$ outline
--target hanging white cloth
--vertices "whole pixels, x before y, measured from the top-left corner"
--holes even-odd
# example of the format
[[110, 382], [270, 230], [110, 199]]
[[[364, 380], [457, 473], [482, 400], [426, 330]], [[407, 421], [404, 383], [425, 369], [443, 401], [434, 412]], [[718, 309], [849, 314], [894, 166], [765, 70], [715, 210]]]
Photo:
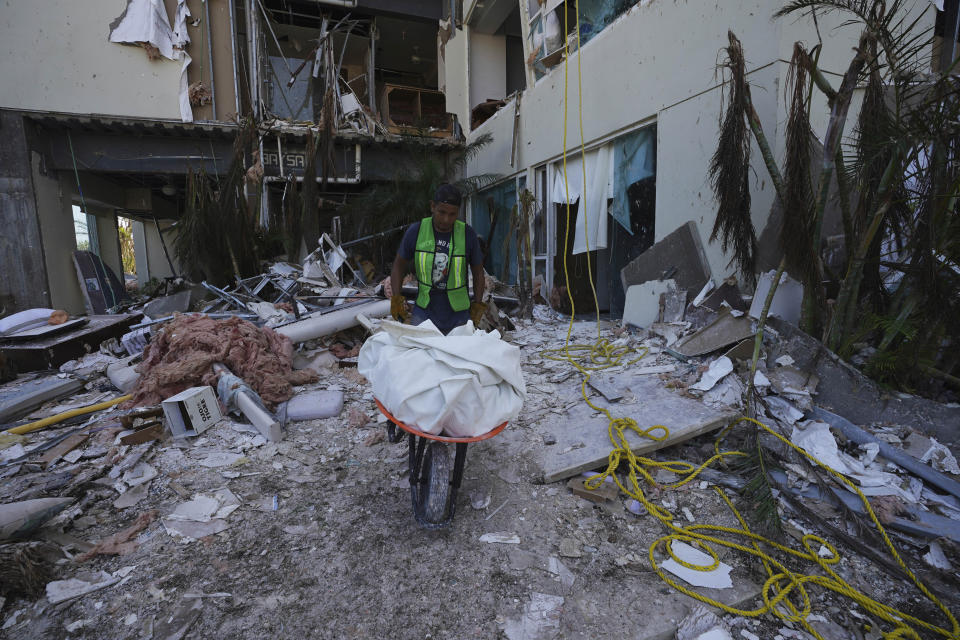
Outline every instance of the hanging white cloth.
[[555, 179], [551, 196], [552, 202], [558, 204], [577, 203], [583, 190], [583, 173], [581, 160], [578, 156], [574, 158], [568, 158], [566, 164], [566, 178], [565, 180], [563, 161], [558, 161], [554, 166]]
[[595, 151], [587, 154], [586, 160], [587, 172], [587, 190], [581, 197], [579, 210], [583, 215], [578, 215], [574, 243], [572, 251], [574, 255], [590, 251], [607, 248], [607, 207], [610, 194], [610, 180], [612, 156], [612, 145], [606, 144]]
[[[583, 163], [579, 157], [567, 160], [565, 181], [562, 162], [555, 163], [556, 176], [551, 200], [555, 203], [563, 204], [579, 202], [577, 218], [575, 224], [575, 237], [572, 251], [574, 255], [586, 252], [588, 245], [590, 251], [607, 248], [607, 204], [611, 194], [611, 180], [613, 148], [611, 144], [607, 144], [595, 150], [587, 152]], [[586, 189], [584, 189], [584, 171], [586, 175]]]

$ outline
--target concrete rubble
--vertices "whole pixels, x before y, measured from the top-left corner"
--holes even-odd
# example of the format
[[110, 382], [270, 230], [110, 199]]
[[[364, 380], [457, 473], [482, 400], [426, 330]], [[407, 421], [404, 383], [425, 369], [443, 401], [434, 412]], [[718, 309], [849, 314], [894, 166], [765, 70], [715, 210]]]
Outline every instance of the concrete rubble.
[[[717, 434], [743, 414], [755, 326], [736, 287], [726, 283], [677, 310], [678, 294], [659, 300], [659, 293], [704, 290], [702, 274], [674, 274], [680, 290], [656, 273], [643, 282], [657, 282], [643, 323], [600, 321], [600, 336], [627, 355], [587, 381], [554, 351], [563, 345], [570, 319], [538, 305], [532, 321], [512, 317], [503, 338], [520, 348], [528, 396], [519, 418], [497, 437], [470, 445], [456, 519], [443, 534], [420, 530], [410, 511], [406, 444], [390, 444], [368, 383], [355, 369], [356, 350], [376, 323], [377, 290], [356, 281], [330, 283], [333, 266], [315, 254], [307, 267], [282, 265], [231, 290], [217, 290], [172, 319], [143, 317], [139, 342], [121, 341], [64, 365], [56, 376], [28, 372], [0, 388], [6, 430], [0, 436], [0, 528], [15, 539], [0, 543], [0, 575], [16, 570], [2, 564], [18, 545], [43, 543], [46, 552], [21, 557], [48, 578], [31, 588], [2, 587], [2, 627], [10, 637], [61, 637], [249, 637], [245, 621], [256, 618], [258, 632], [290, 637], [720, 638], [806, 637], [800, 625], [743, 613], [762, 605], [763, 567], [749, 554], [680, 537], [667, 549], [658, 543], [669, 533], [650, 509], [670, 510], [674, 526], [695, 532], [700, 524], [742, 527], [716, 489], [722, 487], [742, 512], [748, 505], [735, 495], [747, 474], [724, 460], [685, 484], [681, 460], [698, 466], [712, 457]], [[857, 495], [789, 448], [790, 441], [846, 477], [865, 494], [908, 565], [950, 609], [956, 609], [960, 535], [960, 495], [953, 442], [910, 424], [851, 422], [819, 407], [824, 378], [798, 352], [783, 354], [777, 330], [768, 328], [754, 380], [756, 416], [785, 440], [760, 434], [772, 457], [775, 508], [783, 525], [780, 543], [800, 551], [808, 534], [820, 535], [821, 560], [840, 552], [834, 570], [854, 588], [881, 602], [903, 607], [917, 594], [894, 562], [882, 563], [858, 537], [873, 526]], [[145, 362], [159, 361], [159, 345], [170, 344], [169, 326], [184, 336], [200, 321], [235, 332], [229, 351], [201, 361], [202, 375], [150, 373], [119, 345], [141, 350]], [[222, 390], [212, 422], [194, 435], [174, 437], [159, 403], [183, 388], [217, 386], [212, 363], [226, 361], [235, 397]], [[632, 486], [623, 460], [616, 476], [595, 484], [612, 450], [609, 418], [632, 417], [649, 435], [628, 434], [627, 447], [652, 464], [650, 481], [637, 477], [648, 506], [622, 491]], [[810, 589], [812, 628], [853, 629], [878, 620], [832, 591]], [[114, 404], [17, 434], [16, 427], [121, 397], [107, 373], [115, 365], [134, 368], [133, 402]], [[354, 318], [351, 326], [334, 323], [292, 340], [286, 328], [343, 311]], [[596, 323], [572, 324], [571, 343], [588, 345], [597, 338]], [[668, 585], [676, 584], [742, 613], [706, 607]], [[264, 428], [238, 402], [242, 396], [271, 422]], [[268, 301], [293, 285], [299, 286], [290, 306]], [[735, 427], [720, 449], [743, 446]], [[263, 386], [287, 374], [285, 388]], [[151, 374], [155, 383], [149, 395], [140, 385]], [[264, 365], [263, 352], [280, 358]], [[799, 562], [797, 572], [817, 572]]]

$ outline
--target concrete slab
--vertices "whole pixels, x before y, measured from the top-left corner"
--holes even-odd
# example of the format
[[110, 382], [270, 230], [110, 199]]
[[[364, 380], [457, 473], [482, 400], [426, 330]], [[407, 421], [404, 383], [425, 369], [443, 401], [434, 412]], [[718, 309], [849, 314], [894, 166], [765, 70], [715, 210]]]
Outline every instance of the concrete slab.
[[[726, 426], [737, 414], [731, 410], [723, 411], [713, 409], [665, 388], [662, 381], [654, 377], [627, 371], [620, 375], [617, 386], [630, 392], [637, 399], [634, 404], [611, 403], [603, 398], [590, 398], [595, 405], [609, 409], [614, 416], [625, 416], [634, 418], [642, 428], [660, 424], [668, 428], [670, 435], [665, 441], [660, 442], [629, 432], [626, 437], [635, 454], [645, 454], [683, 441], [701, 434]], [[585, 471], [605, 466], [612, 447], [608, 434], [608, 421], [605, 415], [597, 413], [581, 400], [570, 408], [563, 417], [548, 413], [540, 430], [549, 432], [556, 437], [556, 444], [541, 448], [534, 452], [537, 476], [544, 482], [552, 482], [564, 479]]]
[[654, 280], [631, 286], [627, 288], [623, 316], [623, 323], [642, 328], [647, 328], [652, 324], [657, 322], [660, 315], [661, 304], [660, 299], [662, 294], [676, 291], [676, 282], [672, 279], [665, 280]]
[[690, 291], [700, 291], [709, 278], [711, 273], [696, 224], [690, 221], [669, 234], [625, 266], [621, 271], [621, 279], [625, 292], [630, 286], [665, 278], [674, 278], [679, 289]]

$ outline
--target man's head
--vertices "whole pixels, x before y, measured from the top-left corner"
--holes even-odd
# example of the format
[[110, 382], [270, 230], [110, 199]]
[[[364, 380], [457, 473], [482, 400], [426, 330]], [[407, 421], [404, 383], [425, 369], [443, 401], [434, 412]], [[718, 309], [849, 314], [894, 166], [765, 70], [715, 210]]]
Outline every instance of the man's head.
[[435, 230], [442, 233], [447, 233], [452, 231], [459, 214], [459, 210], [462, 197], [460, 191], [451, 184], [442, 184], [437, 189], [431, 202], [431, 209], [433, 225]]

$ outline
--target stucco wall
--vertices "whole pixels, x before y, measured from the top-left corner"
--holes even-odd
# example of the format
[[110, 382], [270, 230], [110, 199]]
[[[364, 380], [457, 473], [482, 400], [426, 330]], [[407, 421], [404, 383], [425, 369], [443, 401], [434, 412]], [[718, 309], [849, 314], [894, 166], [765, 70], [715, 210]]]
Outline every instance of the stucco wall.
[[458, 119], [465, 131], [469, 130], [468, 86], [467, 51], [467, 43], [468, 35], [459, 30], [454, 37], [441, 47], [441, 54], [443, 58], [443, 69], [444, 77], [440, 82], [445, 84], [442, 90], [445, 94], [447, 111], [456, 114]]
[[166, 60], [149, 61], [143, 48], [108, 42], [109, 24], [125, 10], [127, 0], [46, 0], [41, 3], [18, 1], [5, 3], [0, 13], [0, 87], [0, 107], [19, 109], [180, 119], [178, 99], [180, 62]]
[[501, 99], [505, 97], [506, 85], [506, 39], [502, 36], [488, 35], [469, 31], [469, 58], [470, 62], [469, 75], [469, 107], [471, 108], [489, 99]]

